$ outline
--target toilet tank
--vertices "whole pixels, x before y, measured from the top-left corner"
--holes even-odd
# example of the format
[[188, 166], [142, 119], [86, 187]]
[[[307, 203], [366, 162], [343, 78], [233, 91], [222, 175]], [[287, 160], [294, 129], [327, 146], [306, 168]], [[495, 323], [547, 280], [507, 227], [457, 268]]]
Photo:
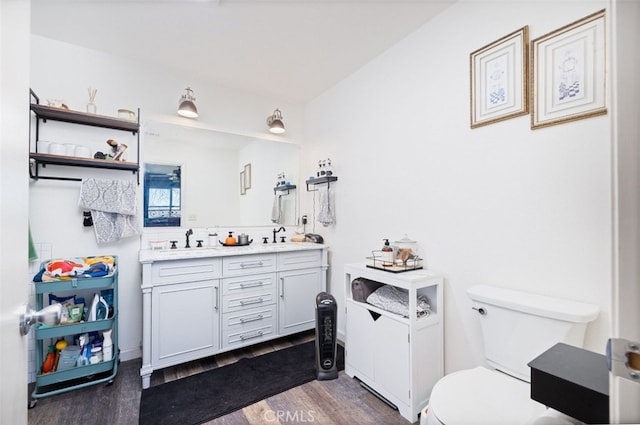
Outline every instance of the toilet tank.
[[596, 318], [599, 312], [599, 307], [595, 305], [509, 289], [485, 285], [477, 285], [468, 289], [467, 293], [472, 300], [472, 308], [478, 312], [483, 337], [485, 356], [489, 365], [514, 377], [530, 382], [530, 370], [527, 363], [557, 343], [561, 342], [580, 347], [582, 347], [587, 324]]

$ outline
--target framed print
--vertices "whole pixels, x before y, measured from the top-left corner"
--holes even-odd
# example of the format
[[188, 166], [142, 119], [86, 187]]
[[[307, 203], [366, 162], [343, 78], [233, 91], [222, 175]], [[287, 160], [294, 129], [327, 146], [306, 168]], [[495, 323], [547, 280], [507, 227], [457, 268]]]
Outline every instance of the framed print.
[[241, 171], [243, 172], [240, 172], [240, 193], [241, 195], [245, 195], [246, 194], [245, 179], [245, 171]]
[[529, 113], [528, 104], [528, 26], [524, 26], [494, 42], [475, 51], [470, 54], [471, 92], [471, 129]]
[[605, 11], [602, 10], [536, 39], [531, 42], [532, 107], [531, 122], [532, 129], [578, 120], [607, 113], [605, 95], [606, 83], [605, 64]]
[[252, 175], [251, 164], [249, 163], [244, 165], [244, 176], [245, 180], [244, 185], [245, 183], [245, 189], [250, 189], [252, 185]]

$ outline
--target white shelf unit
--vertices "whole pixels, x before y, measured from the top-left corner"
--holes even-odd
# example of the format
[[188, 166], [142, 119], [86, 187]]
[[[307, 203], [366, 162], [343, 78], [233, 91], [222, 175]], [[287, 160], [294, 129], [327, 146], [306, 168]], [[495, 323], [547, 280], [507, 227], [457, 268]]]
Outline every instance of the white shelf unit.
[[[346, 332], [345, 339], [345, 371], [348, 376], [358, 379], [376, 393], [398, 408], [401, 415], [411, 422], [417, 421], [419, 412], [427, 405], [432, 388], [444, 373], [443, 348], [443, 276], [425, 269], [399, 273], [393, 273], [367, 267], [364, 263], [345, 265]], [[405, 317], [353, 299], [351, 287], [352, 281], [358, 277], [408, 290], [410, 317]], [[432, 313], [428, 316], [416, 317], [417, 295], [427, 296]]]

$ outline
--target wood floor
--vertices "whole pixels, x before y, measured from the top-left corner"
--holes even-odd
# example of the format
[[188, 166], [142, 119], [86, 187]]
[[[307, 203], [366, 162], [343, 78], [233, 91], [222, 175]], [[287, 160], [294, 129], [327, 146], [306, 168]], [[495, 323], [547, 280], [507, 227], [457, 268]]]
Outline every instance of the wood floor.
[[[358, 381], [349, 377], [342, 370], [337, 380], [313, 381], [261, 401], [225, 416], [206, 423], [210, 425], [306, 424], [349, 425], [353, 424], [410, 425], [399, 413], [361, 387]], [[139, 374], [141, 359], [120, 363], [117, 376], [112, 385], [100, 384], [49, 397], [38, 399], [36, 406], [28, 412], [28, 425], [49, 425], [54, 424], [77, 425], [138, 425], [139, 405], [142, 388]], [[152, 386], [157, 385], [231, 363], [243, 357], [255, 356], [303, 342], [313, 340], [315, 334], [311, 331], [286, 338], [268, 342], [154, 372], [151, 381]]]

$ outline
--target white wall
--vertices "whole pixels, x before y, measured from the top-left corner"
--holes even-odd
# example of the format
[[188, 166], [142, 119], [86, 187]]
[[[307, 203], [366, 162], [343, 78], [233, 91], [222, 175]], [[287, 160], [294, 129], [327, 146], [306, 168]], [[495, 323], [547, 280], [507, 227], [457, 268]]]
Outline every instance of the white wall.
[[[140, 109], [142, 120], [167, 121], [191, 123], [188, 119], [176, 118], [175, 110], [180, 96], [188, 84], [194, 89], [200, 114], [198, 122], [206, 128], [264, 138], [270, 138], [265, 122], [267, 116], [277, 107], [286, 112], [287, 133], [283, 139], [294, 140], [301, 134], [301, 109], [298, 105], [193, 80], [186, 76], [173, 74], [168, 70], [160, 70], [148, 65], [37, 36], [32, 36], [30, 85], [44, 104], [48, 98], [63, 98], [72, 109], [83, 110], [88, 100], [87, 87], [98, 88], [96, 99], [99, 114], [116, 115], [117, 108]], [[51, 245], [51, 256], [56, 257], [114, 254], [120, 256], [119, 305], [120, 346], [124, 360], [140, 356], [141, 334], [141, 269], [137, 259], [141, 238], [132, 238], [105, 245], [97, 245], [93, 228], [82, 227], [82, 210], [77, 207], [80, 183], [41, 180], [30, 184], [30, 207], [29, 216], [35, 244]], [[40, 126], [43, 132], [48, 125], [50, 133], [42, 135], [43, 140], [52, 137], [79, 144], [90, 143], [106, 147], [105, 140], [114, 134], [110, 131], [49, 122]], [[48, 167], [47, 174], [56, 173], [71, 176], [90, 176], [100, 178], [135, 178], [128, 172]], [[144, 152], [153, 148], [145, 146], [143, 136], [140, 162], [145, 161]], [[127, 134], [117, 132], [115, 136], [127, 140]], [[176, 233], [183, 241], [184, 229]], [[205, 239], [202, 233], [191, 239]], [[135, 160], [134, 150], [128, 159]]]
[[[479, 327], [465, 290], [474, 284], [484, 283], [594, 303], [601, 307], [600, 317], [589, 326], [585, 347], [603, 353], [608, 331], [611, 282], [612, 211], [610, 115], [531, 131], [528, 115], [472, 130], [469, 126], [469, 54], [527, 24], [531, 40], [605, 7], [608, 2], [486, 1], [459, 2], [328, 91], [305, 106], [305, 141], [302, 170], [313, 174], [318, 159], [331, 157], [339, 181], [335, 184], [337, 225], [327, 228], [314, 225], [331, 247], [330, 289], [340, 302], [344, 301], [343, 264], [360, 261], [382, 246], [382, 238], [399, 239], [406, 233], [420, 243], [428, 267], [445, 275], [445, 370], [449, 372], [482, 363], [482, 348]], [[308, 196], [300, 211], [311, 216], [312, 205]]]

